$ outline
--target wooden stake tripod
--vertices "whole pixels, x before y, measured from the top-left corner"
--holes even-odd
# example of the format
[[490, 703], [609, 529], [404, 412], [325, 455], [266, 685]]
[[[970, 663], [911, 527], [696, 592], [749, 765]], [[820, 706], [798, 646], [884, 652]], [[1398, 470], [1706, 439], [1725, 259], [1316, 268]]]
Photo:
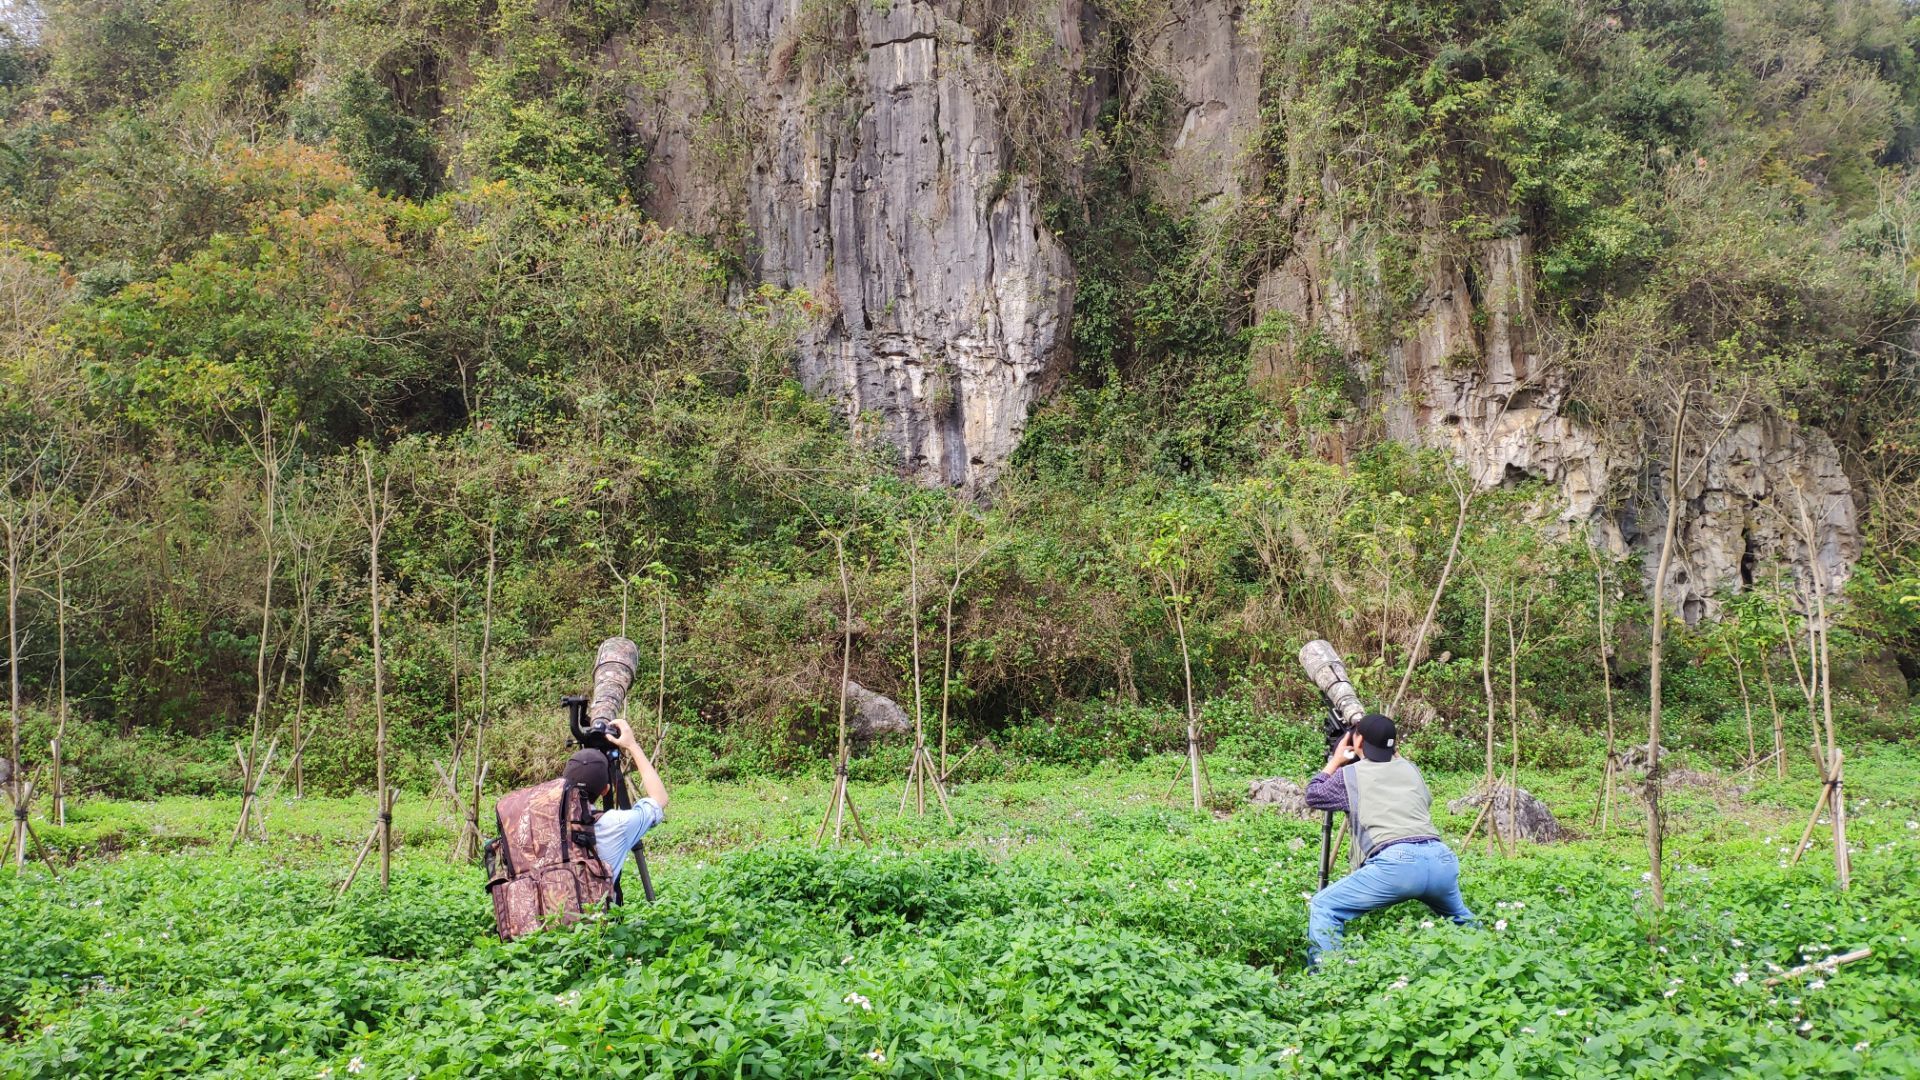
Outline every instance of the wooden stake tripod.
[[30, 840], [38, 857], [56, 877], [59, 869], [30, 823], [29, 814], [34, 798], [38, 780], [37, 770], [34, 776], [24, 779], [17, 778], [6, 786], [12, 807], [13, 821], [7, 845], [8, 854], [17, 871], [25, 866], [28, 841]]
[[269, 742], [263, 755], [256, 761], [249, 760], [247, 752], [236, 742], [235, 751], [241, 772], [243, 796], [239, 817], [230, 835], [229, 854], [239, 840], [254, 832], [261, 841], [266, 839], [265, 816], [259, 791], [277, 747], [278, 736], [274, 736]]
[[924, 816], [926, 809], [926, 788], [931, 784], [950, 827], [956, 824], [948, 802], [943, 779], [940, 775], [922, 738], [917, 737], [912, 761], [908, 770], [898, 813], [905, 814], [910, 796], [914, 799], [918, 814]]
[[399, 793], [398, 787], [389, 787], [377, 797], [375, 818], [373, 826], [359, 851], [347, 877], [335, 894], [336, 901], [347, 893], [355, 882], [357, 875], [374, 844], [378, 840], [381, 854], [381, 873], [383, 890], [385, 889], [390, 870], [392, 810]]
[[1845, 804], [1843, 786], [1843, 752], [1836, 746], [1833, 751], [1831, 764], [1806, 828], [1795, 849], [1790, 865], [1796, 865], [1809, 846], [1814, 830], [1823, 809], [1831, 810], [1836, 874], [1838, 885], [1843, 891], [1850, 887], [1850, 855], [1846, 839]]
[[865, 829], [848, 790], [848, 762], [846, 754], [843, 750], [836, 760], [834, 787], [825, 814], [814, 839], [814, 847], [819, 847], [830, 823], [833, 827], [833, 842], [837, 845], [842, 839], [845, 821], [849, 816], [862, 841], [871, 844], [871, 838]]

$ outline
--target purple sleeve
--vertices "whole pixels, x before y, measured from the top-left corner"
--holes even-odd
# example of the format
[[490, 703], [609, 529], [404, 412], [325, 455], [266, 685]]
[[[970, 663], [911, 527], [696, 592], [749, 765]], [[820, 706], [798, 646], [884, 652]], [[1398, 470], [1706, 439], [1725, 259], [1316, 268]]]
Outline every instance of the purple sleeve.
[[1321, 772], [1312, 777], [1306, 788], [1305, 801], [1310, 809], [1320, 811], [1345, 811], [1348, 806], [1348, 798], [1341, 770], [1331, 773]]

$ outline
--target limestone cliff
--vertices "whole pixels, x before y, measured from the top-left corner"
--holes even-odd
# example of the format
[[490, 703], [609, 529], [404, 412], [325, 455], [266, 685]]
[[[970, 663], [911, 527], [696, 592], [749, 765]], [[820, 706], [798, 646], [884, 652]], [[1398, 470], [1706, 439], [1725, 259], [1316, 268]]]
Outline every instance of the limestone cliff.
[[[914, 476], [972, 491], [987, 483], [1016, 445], [1028, 412], [1065, 369], [1075, 273], [1066, 249], [1041, 223], [1039, 186], [1016, 167], [997, 92], [1001, 75], [980, 43], [980, 7], [951, 0], [827, 3], [816, 0], [716, 0], [666, 16], [640, 40], [675, 40], [688, 69], [660, 90], [633, 92], [631, 116], [648, 143], [653, 210], [667, 221], [714, 235], [744, 226], [741, 255], [757, 281], [810, 291], [826, 313], [801, 341], [796, 370], [807, 387], [842, 404], [851, 424], [876, 423]], [[1363, 412], [1380, 422], [1365, 433], [1451, 450], [1482, 486], [1543, 477], [1563, 492], [1562, 520], [1617, 553], [1640, 551], [1652, 575], [1664, 484], [1644, 447], [1612, 447], [1569, 409], [1568, 375], [1546, 358], [1528, 318], [1534, 301], [1529, 238], [1520, 234], [1424, 259], [1415, 302], [1383, 334], [1368, 314], [1345, 242], [1353, 222], [1300, 221], [1289, 253], [1255, 283], [1254, 317], [1282, 314], [1298, 333], [1316, 332], [1365, 375]], [[1822, 432], [1757, 419], [1727, 433], [1689, 484], [1669, 590], [1689, 620], [1710, 612], [1714, 593], [1738, 586], [1775, 557], [1805, 563], [1795, 526], [1802, 497], [1816, 523], [1818, 556], [1837, 590], [1860, 549], [1854, 499], [1834, 445]], [[1130, 45], [1173, 99], [1162, 158], [1142, 178], [1161, 202], [1182, 211], [1216, 212], [1262, 190], [1254, 148], [1263, 106], [1263, 60], [1246, 6], [1231, 0], [1170, 0], [1166, 14]], [[1040, 22], [1069, 67], [1085, 66], [1110, 29], [1076, 0], [1060, 0]], [[1069, 141], [1087, 127], [1113, 85], [1087, 77], [1055, 136]], [[1296, 373], [1285, 341], [1255, 354], [1255, 377], [1283, 384]]]
[[[777, 0], [720, 0], [710, 12], [707, 96], [736, 98], [746, 262], [759, 282], [809, 291], [827, 313], [801, 340], [797, 374], [809, 389], [839, 402], [855, 425], [871, 419], [902, 455], [905, 469], [925, 480], [974, 490], [987, 482], [1016, 445], [1028, 411], [1063, 371], [1074, 274], [1066, 250], [1040, 221], [1037, 185], [1014, 171], [970, 28], [953, 17], [961, 5], [925, 2], [825, 5]], [[653, 112], [656, 212], [697, 229], [721, 198], [711, 193], [730, 164], [693, 152], [691, 101]], [[1063, 46], [1078, 50], [1079, 10], [1065, 3], [1057, 28]]]

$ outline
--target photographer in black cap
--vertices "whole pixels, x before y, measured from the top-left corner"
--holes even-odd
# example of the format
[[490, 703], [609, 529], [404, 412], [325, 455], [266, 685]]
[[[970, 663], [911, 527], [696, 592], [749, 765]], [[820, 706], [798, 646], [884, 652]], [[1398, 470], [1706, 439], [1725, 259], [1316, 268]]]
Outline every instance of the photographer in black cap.
[[[663, 782], [649, 758], [639, 747], [629, 726], [621, 721], [608, 724], [609, 738], [638, 774], [645, 797], [635, 802], [630, 809], [609, 809], [599, 814], [594, 823], [595, 849], [616, 882], [629, 854], [649, 830], [662, 821], [670, 799]], [[582, 749], [573, 754], [564, 767], [562, 775], [568, 785], [585, 791], [588, 802], [598, 801], [608, 792], [611, 782], [610, 764], [606, 753], [597, 749]]]
[[1354, 917], [1410, 899], [1419, 899], [1437, 914], [1463, 925], [1475, 921], [1460, 895], [1458, 858], [1441, 840], [1430, 816], [1431, 795], [1415, 765], [1397, 754], [1394, 721], [1379, 713], [1369, 713], [1336, 745], [1324, 768], [1308, 782], [1305, 798], [1311, 810], [1345, 811], [1351, 832], [1352, 871], [1313, 896], [1309, 908], [1309, 958], [1316, 967], [1323, 953], [1338, 948], [1343, 925]]

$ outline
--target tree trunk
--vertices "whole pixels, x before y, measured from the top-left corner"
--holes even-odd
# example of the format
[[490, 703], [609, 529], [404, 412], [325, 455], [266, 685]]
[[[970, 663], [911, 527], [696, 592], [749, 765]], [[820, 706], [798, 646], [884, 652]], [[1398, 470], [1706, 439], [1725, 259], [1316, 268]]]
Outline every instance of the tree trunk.
[[1496, 707], [1490, 671], [1492, 615], [1493, 605], [1491, 587], [1483, 583], [1483, 642], [1482, 665], [1483, 684], [1487, 713], [1485, 732], [1485, 773], [1483, 781], [1490, 801], [1494, 791], [1496, 782], [1495, 763], [1495, 741]]
[[57, 635], [58, 706], [56, 732], [51, 746], [53, 770], [52, 777], [52, 806], [54, 823], [58, 826], [65, 826], [65, 801], [64, 778], [61, 767], [61, 752], [68, 715], [66, 607], [64, 586], [65, 578], [64, 564], [56, 554], [55, 569]]
[[1596, 616], [1606, 715], [1606, 742], [1603, 780], [1601, 826], [1603, 834], [1610, 828], [1610, 796], [1616, 749], [1616, 726], [1611, 688], [1611, 675], [1605, 612], [1605, 574], [1596, 562]]
[[1783, 781], [1786, 777], [1786, 766], [1782, 718], [1777, 702], [1774, 685], [1766, 652], [1762, 651], [1760, 658], [1764, 685], [1766, 689], [1773, 733], [1773, 756], [1776, 767], [1776, 778]]
[[1388, 709], [1389, 716], [1395, 714], [1410, 682], [1414, 667], [1420, 657], [1426, 636], [1430, 629], [1449, 578], [1460, 546], [1465, 521], [1472, 498], [1472, 489], [1469, 485], [1458, 497], [1459, 508], [1446, 561], [1425, 614], [1411, 646], [1399, 685]]
[[1173, 574], [1162, 571], [1169, 589], [1169, 601], [1172, 606], [1183, 663], [1188, 761], [1191, 783], [1192, 807], [1196, 812], [1203, 809], [1201, 761], [1198, 739], [1198, 722], [1194, 701], [1194, 689], [1187, 638], [1184, 629], [1183, 607], [1184, 595]]
[[1746, 736], [1749, 748], [1748, 763], [1750, 764], [1757, 760], [1757, 746], [1755, 742], [1750, 694], [1744, 676], [1744, 664], [1736, 650], [1729, 653], [1735, 671], [1742, 700]]
[[1655, 910], [1664, 910], [1663, 851], [1664, 839], [1660, 800], [1662, 784], [1659, 759], [1663, 694], [1663, 662], [1666, 583], [1672, 560], [1680, 509], [1681, 461], [1684, 425], [1689, 406], [1690, 392], [1684, 389], [1675, 415], [1670, 444], [1667, 514], [1654, 586], [1649, 656], [1650, 674], [1649, 736], [1647, 785], [1648, 821], [1647, 843], [1649, 856], [1651, 894]]
[[12, 767], [9, 783], [10, 802], [16, 816], [12, 833], [15, 849], [11, 854], [16, 867], [24, 866], [27, 841], [24, 819], [17, 816], [23, 811], [24, 791], [24, 770], [21, 757], [20, 715], [21, 711], [21, 692], [18, 643], [19, 547], [18, 525], [9, 521], [6, 525], [8, 578], [7, 597], [7, 624], [10, 716], [10, 759]]
[[376, 719], [376, 783], [378, 814], [377, 821], [382, 891], [388, 890], [390, 879], [391, 837], [391, 800], [388, 795], [386, 750], [387, 728], [384, 707], [384, 659], [381, 630], [379, 547], [388, 507], [384, 485], [376, 503], [370, 449], [362, 455], [368, 511], [369, 555], [370, 639], [374, 663], [374, 704]]
[[922, 775], [921, 763], [924, 752], [924, 724], [922, 684], [920, 628], [920, 600], [918, 590], [918, 561], [917, 534], [910, 526], [906, 531], [910, 576], [909, 589], [912, 660], [914, 743], [913, 759], [909, 770], [909, 786], [915, 788], [917, 812], [922, 817], [925, 813], [925, 779]]
[[497, 561], [497, 522], [490, 514], [487, 529], [487, 567], [483, 603], [483, 630], [478, 672], [479, 684], [479, 701], [475, 727], [473, 769], [473, 794], [469, 809], [477, 837], [479, 807], [483, 792], [485, 763], [484, 754], [484, 737], [489, 716], [491, 631], [493, 622]]

